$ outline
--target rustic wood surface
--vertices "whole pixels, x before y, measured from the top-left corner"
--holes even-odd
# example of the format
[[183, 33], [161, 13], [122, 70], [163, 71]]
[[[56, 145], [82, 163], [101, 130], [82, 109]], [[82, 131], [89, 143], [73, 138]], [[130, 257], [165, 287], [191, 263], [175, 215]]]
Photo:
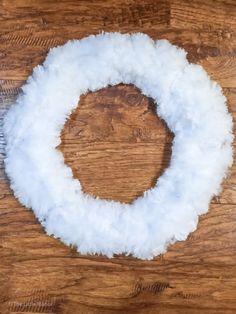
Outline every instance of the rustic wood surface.
[[[184, 242], [179, 242], [171, 246], [166, 254], [160, 256], [151, 261], [141, 261], [131, 257], [118, 256], [112, 259], [99, 256], [83, 256], [56, 240], [46, 235], [30, 210], [22, 207], [12, 194], [3, 168], [4, 142], [1, 128], [0, 133], [0, 313], [128, 313], [205, 314], [236, 313], [236, 163], [232, 168], [230, 176], [225, 180], [222, 194], [213, 200], [208, 214], [201, 217], [198, 229]], [[236, 0], [230, 0], [172, 0], [98, 0], [94, 1], [16, 0], [0, 0], [0, 120], [19, 92], [22, 85], [34, 66], [43, 61], [49, 48], [63, 43], [72, 38], [81, 38], [87, 35], [103, 31], [144, 32], [156, 39], [165, 38], [187, 50], [189, 61], [203, 65], [210, 76], [221, 84], [228, 99], [229, 108], [236, 119]], [[155, 115], [153, 101], [145, 97], [133, 86], [120, 85], [83, 96], [80, 101], [80, 106], [67, 122], [61, 135], [62, 143], [58, 148], [64, 153], [66, 163], [72, 167], [74, 176], [80, 179], [85, 192], [104, 198], [130, 202], [154, 184], [157, 178], [168, 165], [170, 159], [172, 135], [164, 123]]]

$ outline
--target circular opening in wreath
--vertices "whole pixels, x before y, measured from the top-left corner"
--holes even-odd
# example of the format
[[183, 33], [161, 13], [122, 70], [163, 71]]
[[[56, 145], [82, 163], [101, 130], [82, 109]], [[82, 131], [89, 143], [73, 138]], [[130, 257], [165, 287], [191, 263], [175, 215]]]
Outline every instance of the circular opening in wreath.
[[61, 134], [61, 142], [59, 149], [63, 152], [66, 164], [72, 168], [74, 177], [79, 179], [85, 193], [104, 199], [130, 203], [145, 191], [154, 186], [158, 177], [162, 174], [164, 169], [168, 167], [171, 155], [171, 146], [173, 135], [164, 121], [157, 116], [153, 100], [141, 94], [138, 88], [132, 85], [119, 84], [115, 86], [110, 86], [95, 92], [90, 92], [80, 98], [79, 105], [65, 125]]

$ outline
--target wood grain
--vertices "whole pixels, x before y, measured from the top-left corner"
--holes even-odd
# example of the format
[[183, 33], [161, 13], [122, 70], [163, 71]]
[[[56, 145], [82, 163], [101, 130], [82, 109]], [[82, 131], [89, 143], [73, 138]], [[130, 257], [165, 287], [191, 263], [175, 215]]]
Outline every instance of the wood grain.
[[82, 187], [86, 193], [103, 198], [116, 200], [123, 202], [130, 202], [139, 196], [146, 190], [155, 184], [156, 178], [160, 176], [170, 160], [172, 135], [163, 121], [157, 117], [153, 101], [142, 95], [137, 89], [131, 86], [120, 85], [113, 87], [109, 87], [82, 97], [78, 108], [67, 122], [61, 136], [62, 142], [59, 148], [64, 154], [66, 163], [72, 168], [75, 177], [80, 178]]
[[[4, 171], [4, 140], [2, 132], [3, 115], [14, 101], [27, 77], [38, 63], [42, 62], [49, 48], [63, 43], [72, 38], [80, 38], [103, 31], [144, 32], [156, 39], [165, 38], [187, 50], [189, 60], [202, 65], [213, 79], [220, 83], [227, 98], [229, 109], [236, 121], [236, 38], [236, 2], [232, 0], [156, 0], [94, 0], [90, 1], [62, 0], [57, 2], [52, 0], [0, 0], [0, 313], [104, 313], [215, 314], [236, 313], [236, 163], [232, 168], [229, 177], [224, 181], [222, 194], [212, 201], [209, 213], [200, 218], [198, 229], [188, 237], [187, 241], [173, 244], [166, 253], [148, 262], [122, 256], [109, 259], [102, 256], [82, 256], [73, 249], [65, 246], [57, 240], [46, 235], [31, 211], [21, 206], [13, 195]], [[153, 101], [142, 95], [136, 87], [122, 84], [85, 95], [80, 99], [79, 106], [67, 122], [61, 134], [62, 141], [58, 148], [63, 152], [67, 164], [72, 168], [74, 176], [80, 179], [85, 192], [104, 198], [117, 200], [129, 203], [153, 185], [170, 161], [172, 136], [165, 123], [156, 116]]]

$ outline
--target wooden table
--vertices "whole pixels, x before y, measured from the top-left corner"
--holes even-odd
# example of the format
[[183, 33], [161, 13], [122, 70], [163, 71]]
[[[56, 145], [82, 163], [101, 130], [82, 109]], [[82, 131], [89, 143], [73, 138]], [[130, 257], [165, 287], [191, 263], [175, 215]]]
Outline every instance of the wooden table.
[[[13, 195], [4, 171], [4, 140], [1, 128], [0, 139], [0, 313], [156, 313], [161, 314], [236, 313], [236, 166], [232, 167], [230, 176], [224, 182], [222, 195], [212, 201], [209, 213], [201, 217], [197, 231], [190, 235], [187, 241], [173, 244], [167, 252], [151, 261], [142, 261], [131, 257], [117, 256], [111, 260], [101, 256], [82, 256], [73, 249], [65, 246], [57, 240], [46, 235], [31, 211], [21, 206]], [[229, 109], [235, 118], [236, 112], [236, 0], [192, 0], [99, 0], [95, 1], [15, 0], [0, 0], [0, 104], [1, 122], [4, 113], [10, 106], [33, 67], [43, 61], [49, 48], [73, 38], [80, 38], [103, 31], [144, 32], [156, 39], [165, 38], [187, 50], [189, 60], [202, 65], [213, 79], [220, 83], [227, 98]], [[155, 114], [153, 101], [145, 97], [133, 86], [120, 85], [83, 96], [80, 101], [80, 106], [66, 124], [61, 136], [62, 142], [59, 148], [64, 154], [66, 163], [73, 168], [74, 177], [80, 178], [84, 192], [104, 198], [130, 202], [154, 184], [157, 178], [168, 165], [171, 153], [172, 135], [164, 123]]]

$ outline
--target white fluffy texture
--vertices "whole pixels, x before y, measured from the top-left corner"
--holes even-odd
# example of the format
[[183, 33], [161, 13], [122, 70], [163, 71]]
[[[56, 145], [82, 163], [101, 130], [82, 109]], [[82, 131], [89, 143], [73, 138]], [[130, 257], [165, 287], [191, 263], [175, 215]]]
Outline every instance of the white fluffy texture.
[[[185, 51], [174, 46], [165, 40], [154, 41], [144, 34], [103, 33], [96, 36], [90, 36], [81, 40], [73, 40], [60, 47], [51, 49], [43, 65], [37, 66], [23, 88], [23, 92], [18, 98], [5, 117], [4, 130], [7, 143], [5, 165], [16, 197], [27, 207], [31, 208], [45, 228], [47, 233], [61, 239], [64, 243], [76, 245], [81, 253], [101, 253], [111, 257], [116, 253], [131, 254], [142, 259], [149, 259], [165, 251], [168, 244], [187, 238], [188, 234], [196, 229], [199, 214], [206, 213], [212, 197], [220, 192], [221, 182], [232, 162], [232, 119], [226, 107], [226, 100], [217, 84], [211, 81], [201, 66], [188, 63]], [[157, 114], [164, 119], [175, 135], [172, 148], [172, 156], [170, 165], [158, 180], [154, 188], [150, 189], [130, 205], [91, 197], [82, 192], [79, 180], [73, 178], [72, 170], [65, 165], [62, 153], [55, 148], [60, 142], [60, 133], [66, 120], [76, 107], [81, 94], [120, 83], [135, 84], [142, 93], [153, 98], [157, 105]]]

